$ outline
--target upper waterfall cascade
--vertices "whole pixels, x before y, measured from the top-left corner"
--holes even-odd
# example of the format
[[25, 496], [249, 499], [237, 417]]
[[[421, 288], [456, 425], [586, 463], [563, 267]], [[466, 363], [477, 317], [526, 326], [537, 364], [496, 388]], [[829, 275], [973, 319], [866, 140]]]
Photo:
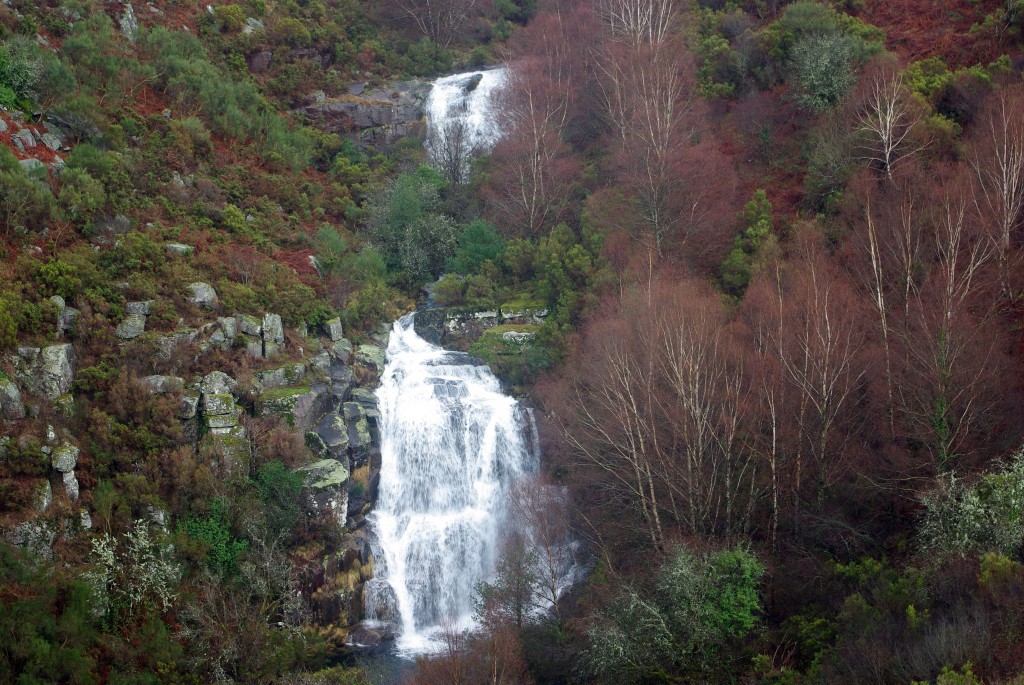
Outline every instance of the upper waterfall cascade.
[[398, 648], [408, 652], [428, 651], [440, 625], [467, 627], [473, 624], [473, 600], [476, 586], [493, 574], [512, 486], [536, 471], [539, 458], [526, 436], [530, 421], [526, 411], [512, 398], [502, 394], [500, 384], [487, 367], [475, 364], [467, 355], [443, 350], [421, 339], [414, 330], [412, 314], [395, 323], [387, 352], [387, 364], [377, 393], [381, 415], [382, 464], [378, 502], [369, 519], [375, 535], [375, 578], [367, 583], [365, 600], [367, 619], [390, 622], [399, 629]]
[[471, 156], [487, 152], [497, 143], [501, 134], [493, 104], [493, 94], [505, 83], [507, 71], [503, 67], [481, 71], [458, 74], [441, 78], [435, 81], [425, 106], [428, 126], [426, 146], [431, 160], [435, 167], [465, 177]]

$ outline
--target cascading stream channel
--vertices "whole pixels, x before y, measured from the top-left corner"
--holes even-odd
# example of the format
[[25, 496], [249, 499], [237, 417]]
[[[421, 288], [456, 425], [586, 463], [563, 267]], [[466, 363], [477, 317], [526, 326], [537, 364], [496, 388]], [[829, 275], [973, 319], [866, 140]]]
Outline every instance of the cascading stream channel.
[[387, 363], [378, 392], [382, 457], [378, 502], [369, 519], [375, 538], [375, 577], [366, 587], [366, 618], [393, 624], [397, 629], [399, 650], [408, 653], [431, 651], [441, 626], [468, 627], [473, 624], [473, 601], [477, 584], [492, 577], [509, 503], [509, 492], [516, 482], [537, 472], [537, 456], [524, 434], [529, 418], [515, 400], [502, 394], [499, 382], [486, 366], [477, 365], [466, 354], [446, 351], [423, 340], [414, 332], [414, 313], [395, 323], [387, 352]]
[[428, 130], [425, 145], [432, 164], [443, 173], [465, 182], [472, 157], [488, 152], [499, 140], [501, 131], [493, 110], [493, 94], [505, 84], [507, 70], [500, 67], [481, 71], [458, 74], [441, 78], [435, 81], [425, 105]]
[[[440, 648], [439, 633], [444, 628], [472, 627], [477, 584], [491, 579], [509, 518], [510, 494], [515, 485], [535, 475], [540, 459], [536, 426], [530, 413], [501, 391], [499, 382], [486, 366], [477, 365], [465, 354], [446, 351], [421, 339], [414, 330], [414, 315], [408, 315], [394, 325], [378, 395], [382, 458], [377, 504], [369, 517], [374, 551], [374, 578], [363, 587], [366, 621], [390, 626], [398, 635], [398, 652], [410, 655]], [[489, 151], [502, 134], [492, 110], [494, 91], [504, 84], [507, 70], [499, 68], [438, 78], [426, 104], [428, 131], [426, 146], [432, 163], [451, 180], [465, 180], [472, 157]], [[567, 541], [559, 556], [564, 556], [566, 584], [580, 571], [573, 558], [577, 545]], [[527, 527], [518, 531], [533, 540], [536, 534]], [[563, 497], [557, 488], [544, 497]]]

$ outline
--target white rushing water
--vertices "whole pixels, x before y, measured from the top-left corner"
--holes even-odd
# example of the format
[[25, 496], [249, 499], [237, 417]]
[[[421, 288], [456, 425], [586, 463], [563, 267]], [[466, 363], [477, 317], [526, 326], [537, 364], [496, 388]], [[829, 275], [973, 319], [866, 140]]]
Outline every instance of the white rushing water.
[[487, 152], [496, 144], [501, 135], [493, 105], [493, 95], [505, 82], [507, 72], [503, 67], [443, 77], [435, 81], [425, 106], [428, 125], [426, 147], [432, 163], [440, 169], [457, 166], [463, 181], [471, 158]]
[[445, 351], [421, 339], [413, 329], [413, 314], [395, 323], [387, 351], [387, 363], [378, 392], [382, 457], [378, 502], [369, 519], [375, 535], [375, 578], [366, 585], [366, 618], [390, 623], [398, 629], [398, 649], [409, 654], [431, 650], [442, 624], [463, 628], [473, 625], [473, 602], [476, 585], [492, 576], [508, 508], [508, 496], [512, 485], [536, 472], [538, 456], [526, 437], [530, 418], [514, 399], [502, 394], [498, 381], [486, 366], [475, 365], [466, 354]]

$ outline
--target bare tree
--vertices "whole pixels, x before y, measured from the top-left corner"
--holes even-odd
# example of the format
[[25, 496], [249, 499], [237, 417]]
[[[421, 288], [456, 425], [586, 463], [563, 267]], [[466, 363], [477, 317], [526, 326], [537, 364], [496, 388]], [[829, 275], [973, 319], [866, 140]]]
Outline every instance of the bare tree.
[[827, 260], [814, 237], [799, 237], [800, 253], [795, 265], [786, 271], [778, 266], [772, 276], [775, 313], [766, 307], [761, 315], [774, 347], [784, 379], [790, 390], [786, 417], [795, 434], [791, 439], [794, 505], [795, 515], [799, 510], [799, 500], [805, 488], [814, 483], [819, 503], [828, 488], [844, 470], [849, 427], [856, 424], [857, 412], [852, 401], [864, 377], [864, 371], [856, 360], [864, 342], [856, 297], [841, 275]]
[[668, 526], [679, 526], [685, 533], [727, 535], [747, 530], [755, 493], [754, 463], [749, 442], [741, 438], [750, 428], [742, 424], [748, 389], [742, 359], [718, 298], [696, 282], [657, 280], [646, 289], [624, 295], [614, 321], [590, 329], [581, 372], [571, 378], [568, 404], [561, 413], [569, 442], [581, 464], [600, 473], [608, 484], [636, 503], [644, 529], [654, 547], [662, 546]]
[[598, 8], [601, 17], [609, 27], [614, 39], [623, 41], [633, 46], [659, 44], [664, 43], [678, 24], [678, 13], [675, 0], [600, 0]]
[[1024, 219], [1024, 98], [1019, 91], [1001, 91], [991, 109], [982, 135], [976, 144], [970, 161], [977, 179], [979, 192], [975, 194], [974, 203], [989, 228], [998, 262], [1000, 284], [1004, 297], [1011, 301], [1018, 297], [1011, 282], [1014, 266], [1012, 258], [1013, 240]]
[[901, 404], [913, 431], [933, 453], [936, 466], [941, 470], [952, 468], [956, 458], [984, 408], [982, 398], [989, 359], [994, 352], [994, 341], [977, 333], [991, 314], [992, 309], [981, 296], [983, 270], [994, 254], [991, 242], [982, 238], [967, 220], [966, 202], [960, 198], [947, 201], [938, 213], [935, 237], [935, 259], [925, 284], [911, 303], [907, 345], [911, 382], [900, 385]]
[[885, 365], [885, 377], [887, 404], [886, 412], [890, 435], [895, 435], [892, 366], [892, 347], [890, 337], [889, 312], [887, 300], [886, 276], [881, 254], [878, 235], [869, 203], [865, 211], [871, 270], [870, 289], [872, 303], [877, 317], [884, 355]]
[[696, 69], [680, 33], [681, 4], [672, 0], [641, 2], [637, 0], [603, 0], [597, 9], [604, 22], [602, 39], [593, 50], [597, 89], [612, 140], [610, 162], [614, 180], [630, 200], [627, 229], [659, 257], [676, 250], [690, 257], [710, 247], [708, 227], [715, 224], [715, 199], [732, 191], [731, 165], [722, 163], [714, 140], [698, 129], [703, 103], [696, 95]]
[[884, 66], [876, 69], [870, 78], [868, 89], [858, 115], [859, 130], [864, 134], [862, 159], [877, 165], [889, 181], [893, 182], [893, 170], [899, 164], [927, 147], [931, 142], [914, 139], [915, 128], [924, 116], [924, 108], [918, 107], [904, 86], [902, 72], [895, 66]]
[[598, 62], [602, 73], [601, 90], [612, 128], [616, 135], [616, 158], [620, 179], [633, 193], [644, 234], [658, 254], [662, 254], [667, 240], [679, 233], [678, 229], [687, 222], [699, 202], [689, 201], [686, 183], [689, 175], [683, 165], [684, 154], [694, 132], [692, 74], [681, 47], [673, 42], [629, 49], [611, 41]]
[[387, 4], [396, 12], [412, 21], [423, 34], [441, 48], [448, 48], [450, 44], [478, 4], [478, 0], [387, 0]]
[[572, 378], [564, 428], [569, 443], [584, 466], [598, 469], [601, 474], [626, 492], [638, 504], [645, 531], [656, 550], [662, 548], [664, 540], [659, 501], [660, 495], [655, 474], [658, 462], [662, 462], [654, 395], [657, 384], [653, 363], [632, 346], [627, 327], [615, 321], [612, 327], [597, 334], [600, 340], [592, 351], [588, 372]]
[[464, 119], [454, 118], [449, 120], [440, 128], [431, 128], [426, 142], [434, 166], [450, 184], [462, 184], [466, 179], [469, 161], [474, 152], [469, 129]]
[[565, 489], [547, 481], [543, 476], [518, 483], [512, 493], [512, 511], [526, 548], [535, 561], [535, 584], [532, 590], [532, 604], [535, 609], [553, 613], [557, 621], [561, 622], [561, 610], [559, 601], [570, 580], [568, 576], [574, 564]]
[[502, 129], [506, 134], [494, 149], [495, 172], [487, 194], [489, 202], [497, 211], [497, 222], [512, 234], [534, 236], [561, 220], [571, 200], [571, 193], [581, 170], [564, 139], [566, 130], [574, 114], [574, 102], [585, 79], [579, 51], [574, 48], [586, 33], [587, 12], [581, 10], [575, 13], [547, 12], [538, 15], [525, 30], [514, 54], [521, 55], [509, 62], [506, 84], [497, 95]]
[[739, 438], [739, 421], [745, 384], [741, 358], [726, 332], [724, 313], [714, 300], [676, 291], [673, 296], [659, 298], [657, 361], [668, 390], [663, 411], [673, 427], [674, 448], [660, 470], [673, 505], [677, 496], [684, 502], [684, 513], [675, 512], [677, 520], [686, 521], [689, 530], [695, 533], [730, 532], [735, 528], [742, 528], [741, 513], [736, 503], [750, 477], [751, 461]]
[[879, 186], [874, 179], [862, 177], [854, 183], [854, 193], [862, 204], [863, 228], [852, 235], [851, 244], [855, 249], [847, 263], [857, 277], [873, 311], [878, 339], [883, 355], [886, 416], [890, 437], [896, 436], [895, 388], [897, 371], [905, 365], [905, 360], [897, 360], [899, 345], [905, 333], [909, 305], [919, 288], [922, 234], [916, 196], [920, 178], [901, 177], [896, 184]]

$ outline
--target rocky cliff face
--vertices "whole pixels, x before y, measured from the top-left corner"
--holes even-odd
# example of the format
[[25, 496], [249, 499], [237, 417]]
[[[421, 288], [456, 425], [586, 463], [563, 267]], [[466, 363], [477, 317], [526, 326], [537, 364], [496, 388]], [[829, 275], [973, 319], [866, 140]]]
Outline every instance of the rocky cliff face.
[[538, 326], [543, 323], [548, 313], [546, 309], [538, 307], [503, 306], [494, 310], [481, 310], [458, 307], [433, 307], [417, 312], [414, 325], [417, 334], [432, 344], [459, 350], [466, 350], [486, 332], [501, 326]]
[[[383, 370], [389, 328], [383, 327], [355, 351], [337, 319], [326, 322], [319, 331], [287, 331], [277, 313], [217, 315], [218, 295], [208, 284], [193, 283], [184, 294], [202, 319], [171, 333], [159, 334], [145, 330], [154, 302], [128, 302], [123, 320], [113, 332], [124, 354], [154, 351], [157, 360], [234, 358], [258, 369], [233, 376], [220, 368], [206, 369], [202, 376], [151, 375], [135, 379], [146, 392], [169, 400], [185, 442], [202, 459], [214, 460], [222, 473], [246, 472], [256, 436], [247, 433], [247, 417], [277, 415], [301, 437], [308, 450], [307, 463], [294, 469], [305, 484], [302, 503], [308, 517], [336, 525], [336, 534], [317, 556], [292, 560], [317, 620], [329, 619], [343, 639], [361, 618], [363, 582], [372, 576], [373, 563], [364, 528], [366, 514], [374, 501], [380, 464], [379, 412], [374, 391]], [[13, 455], [23, 462], [29, 454], [41, 464], [35, 473], [24, 474], [5, 484], [23, 493], [26, 504], [14, 514], [0, 517], [0, 537], [41, 557], [53, 558], [55, 544], [91, 530], [89, 487], [94, 486], [88, 435], [73, 435], [72, 411], [78, 362], [75, 350], [80, 331], [61, 327], [69, 307], [60, 308], [53, 336], [72, 340], [40, 347], [23, 346], [0, 359], [0, 464]], [[166, 512], [153, 510], [150, 524], [165, 529], [172, 524]]]
[[342, 134], [355, 134], [363, 141], [379, 147], [389, 145], [401, 137], [422, 134], [426, 100], [432, 88], [431, 84], [425, 81], [414, 80], [390, 84], [367, 90], [361, 85], [351, 86], [349, 94], [332, 100], [316, 95], [296, 111], [306, 117], [315, 125], [330, 132]]

